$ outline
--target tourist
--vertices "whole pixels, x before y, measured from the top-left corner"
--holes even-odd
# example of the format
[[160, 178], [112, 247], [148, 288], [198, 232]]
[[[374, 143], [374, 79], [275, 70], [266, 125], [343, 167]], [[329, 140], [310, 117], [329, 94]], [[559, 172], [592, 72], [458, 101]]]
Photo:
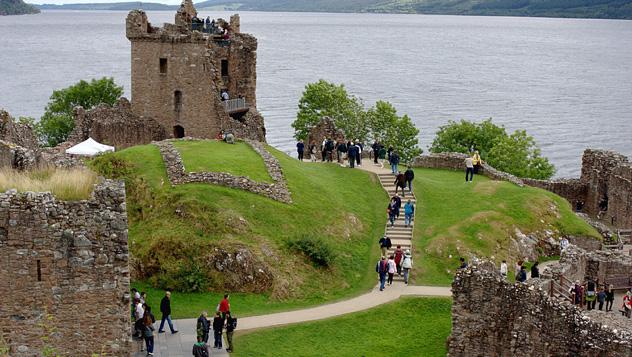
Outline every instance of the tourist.
[[226, 333], [228, 346], [226, 350], [227, 352], [232, 353], [233, 351], [233, 333], [237, 326], [237, 318], [236, 318], [232, 316], [230, 311], [228, 311], [226, 315], [227, 315], [226, 328]]
[[414, 214], [415, 207], [411, 200], [408, 200], [404, 207], [405, 219], [405, 226], [407, 227], [411, 226]]
[[208, 17], [206, 18], [205, 23], [206, 29], [210, 29], [212, 27], [210, 26], [211, 24], [210, 16], [206, 16]]
[[358, 152], [356, 155], [357, 166], [361, 167], [361, 160], [363, 149], [363, 145], [357, 138], [356, 140], [356, 144], [358, 147]]
[[326, 152], [326, 148], [327, 140], [328, 140], [325, 136], [321, 144], [321, 161], [324, 162], [325, 162], [327, 158]]
[[386, 280], [386, 276], [388, 272], [388, 264], [386, 260], [385, 256], [382, 256], [380, 262], [379, 260], [376, 266], [376, 272], [377, 272], [379, 276], [380, 286], [380, 291], [384, 290]]
[[466, 269], [468, 265], [464, 258], [462, 257], [458, 260], [460, 260], [460, 264], [459, 269]]
[[328, 138], [326, 141], [325, 146], [326, 158], [327, 162], [331, 162], [333, 161], [333, 157], [334, 143], [332, 139]]
[[606, 312], [608, 312], [612, 311], [612, 307], [614, 302], [614, 294], [613, 285], [607, 285], [606, 288], [605, 292], [606, 296], [605, 300], [606, 302]]
[[393, 228], [397, 213], [397, 202], [393, 197], [389, 203], [388, 208], [387, 206], [388, 221], [390, 222], [390, 226]]
[[531, 278], [539, 278], [539, 269], [538, 264], [540, 264], [536, 261], [531, 268]]
[[229, 132], [225, 135], [225, 142], [229, 144], [233, 144], [235, 143], [235, 139], [234, 134], [233, 134]]
[[508, 273], [508, 266], [506, 260], [503, 260], [500, 265], [500, 273], [506, 280]]
[[408, 167], [404, 175], [405, 175], [405, 179], [406, 185], [411, 193], [412, 193], [412, 183], [414, 179], [414, 172], [412, 168], [410, 167]]
[[390, 239], [388, 236], [384, 235], [378, 242], [380, 245], [382, 256], [386, 256], [387, 254], [387, 250], [391, 248], [392, 244]]
[[514, 268], [515, 274], [515, 280], [518, 281], [519, 279], [520, 271], [523, 264], [523, 261], [521, 260], [517, 262]]
[[387, 261], [388, 267], [388, 285], [391, 286], [393, 282], [393, 278], [396, 271], [397, 271], [396, 264], [394, 260], [394, 256], [392, 254]]
[[599, 304], [598, 307], [598, 309], [602, 312], [606, 297], [606, 293], [603, 286], [599, 288], [599, 291], [597, 295], [597, 300]]
[[143, 290], [140, 294], [140, 301], [143, 305], [146, 304], [147, 298], [147, 293], [144, 291]]
[[378, 161], [380, 165], [381, 168], [385, 167], [384, 166], [384, 161], [386, 157], [386, 150], [381, 144], [380, 147], [378, 154]]
[[630, 318], [632, 313], [632, 289], [629, 289], [626, 293], [623, 298], [623, 304], [622, 306], [624, 310], [624, 316]]
[[218, 305], [218, 310], [221, 314], [222, 319], [225, 320], [226, 316], [226, 313], [230, 310], [229, 295], [225, 293], [223, 298]]
[[146, 308], [142, 321], [143, 321], [143, 336], [146, 344], [147, 356], [153, 356], [154, 344], [154, 328], [153, 324], [155, 323], [155, 319], [148, 305]]
[[207, 311], [203, 311], [199, 317], [197, 321], [197, 328], [196, 330], [198, 339], [198, 341], [201, 336], [203, 342], [208, 343], [210, 328], [210, 322], [208, 319], [208, 315]]
[[350, 169], [355, 167], [355, 161], [356, 163], [355, 157], [357, 154], [359, 149], [353, 142], [349, 142], [349, 144], [347, 150], [347, 155]]
[[316, 162], [316, 146], [314, 142], [312, 141], [309, 146], [310, 161], [312, 162]]
[[228, 101], [230, 97], [228, 91], [225, 89], [221, 91], [221, 100], [224, 101]]
[[164, 333], [164, 324], [167, 320], [171, 333], [174, 334], [178, 332], [174, 327], [171, 318], [171, 311], [170, 302], [171, 292], [166, 290], [165, 296], [162, 298], [160, 307], [162, 316], [160, 325], [158, 333]]
[[595, 309], [597, 296], [596, 288], [596, 284], [594, 280], [593, 279], [589, 277], [587, 282], [586, 285], [585, 294], [585, 298], [587, 305], [587, 310], [591, 310]]
[[141, 299], [141, 295], [140, 294], [136, 288], [132, 288], [131, 290], [132, 294], [132, 297], [135, 302], [136, 299], [140, 300]]
[[198, 335], [197, 339], [197, 343], [194, 344], [192, 351], [193, 356], [196, 357], [208, 357], [210, 356], [207, 343], [205, 343]]
[[134, 324], [136, 335], [139, 338], [144, 338], [144, 333], [143, 320], [145, 312], [143, 305], [140, 301], [140, 298], [136, 298], [134, 299], [135, 313], [135, 317], [134, 315], [135, 320], [135, 324]]
[[526, 268], [523, 264], [520, 269], [518, 280], [519, 281], [522, 283], [526, 282], [527, 278], [527, 273]]
[[214, 348], [221, 349], [222, 349], [222, 332], [224, 324], [224, 320], [221, 315], [219, 311], [217, 311], [213, 320], [214, 342]]
[[371, 147], [373, 151], [374, 164], [378, 164], [378, 158], [381, 147], [382, 148], [378, 141], [375, 141]]
[[389, 161], [393, 175], [398, 173], [398, 165], [400, 161], [400, 158], [397, 152], [395, 151], [393, 151], [390, 156]]
[[397, 173], [394, 183], [396, 188], [395, 191], [396, 194], [398, 190], [400, 187], [401, 189], [403, 198], [404, 196], [405, 198], [405, 194], [406, 180], [404, 174], [400, 172]]
[[347, 146], [345, 142], [343, 141], [341, 142], [337, 142], [336, 149], [338, 161], [338, 162], [342, 167], [344, 164], [344, 156], [347, 152]]
[[583, 305], [583, 298], [582, 293], [583, 291], [579, 280], [577, 280], [574, 285], [571, 289], [571, 294], [572, 300], [574, 305]]
[[403, 250], [401, 249], [401, 245], [397, 245], [396, 249], [394, 253], [394, 259], [396, 266], [397, 273], [400, 277], [402, 274], [402, 266], [401, 264], [403, 256]]
[[567, 249], [570, 244], [567, 238], [566, 237], [562, 237], [560, 240], [560, 246], [561, 252], [563, 252]]
[[302, 140], [299, 140], [297, 144], [296, 144], [298, 156], [298, 160], [303, 161], [304, 151], [305, 146]]
[[472, 182], [474, 174], [474, 167], [473, 160], [471, 157], [467, 157], [465, 160], [466, 170], [466, 174], [465, 179], [466, 177], [466, 183], [468, 182]]
[[395, 194], [395, 196], [393, 196], [393, 198], [396, 202], [395, 208], [396, 210], [395, 212], [396, 218], [399, 218], [401, 205], [401, 199], [398, 194]]
[[480, 169], [482, 165], [482, 161], [478, 150], [475, 150], [472, 158], [474, 167], [473, 173], [478, 174]]
[[225, 137], [224, 130], [220, 130], [217, 135], [216, 140], [220, 140], [221, 141], [225, 140]]
[[387, 158], [389, 163], [390, 163], [392, 154], [394, 150], [392, 147], [393, 146], [389, 146], [388, 150], [387, 151]]
[[402, 265], [404, 277], [404, 282], [407, 286], [408, 285], [409, 275], [410, 269], [412, 269], [412, 257], [410, 251], [411, 250], [406, 250], [403, 258]]

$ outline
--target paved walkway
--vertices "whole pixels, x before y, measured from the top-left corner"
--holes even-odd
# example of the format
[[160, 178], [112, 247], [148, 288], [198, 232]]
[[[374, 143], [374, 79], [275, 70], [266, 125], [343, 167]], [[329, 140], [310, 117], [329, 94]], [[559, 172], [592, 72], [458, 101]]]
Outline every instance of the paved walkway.
[[[386, 303], [394, 301], [403, 296], [420, 296], [451, 297], [451, 287], [439, 287], [406, 285], [401, 281], [395, 281], [393, 285], [380, 292], [377, 286], [367, 293], [350, 299], [305, 309], [264, 315], [240, 318], [237, 311], [238, 323], [238, 330], [243, 331], [325, 319], [370, 309]], [[174, 321], [180, 333], [172, 334], [168, 332], [156, 336], [154, 355], [163, 357], [184, 356], [192, 356], [192, 347], [196, 339], [196, 319], [183, 319]], [[393, 247], [390, 251], [392, 253], [397, 244], [402, 245], [402, 249], [412, 249], [412, 227], [404, 227], [404, 215], [402, 206], [402, 214], [393, 227], [386, 226], [385, 233], [392, 239]], [[376, 174], [390, 198], [395, 194], [394, 176], [389, 169], [376, 166], [369, 159], [364, 159], [362, 169]], [[211, 356], [228, 356], [225, 350], [212, 349]], [[409, 197], [415, 203], [415, 196], [408, 193], [403, 199], [405, 203]], [[135, 357], [145, 356], [145, 353], [138, 352]], [[384, 202], [385, 209], [389, 202]], [[379, 237], [375, 237], [376, 244]]]

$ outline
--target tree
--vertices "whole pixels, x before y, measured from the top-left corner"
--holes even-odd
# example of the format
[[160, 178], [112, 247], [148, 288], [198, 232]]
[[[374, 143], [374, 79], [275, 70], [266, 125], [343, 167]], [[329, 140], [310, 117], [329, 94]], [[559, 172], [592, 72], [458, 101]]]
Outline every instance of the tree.
[[296, 120], [291, 124], [295, 131], [294, 138], [305, 140], [309, 133], [310, 129], [317, 125], [323, 117], [327, 116], [332, 118], [337, 127], [343, 130], [346, 136], [350, 138], [365, 140], [367, 133], [365, 119], [366, 119], [362, 102], [357, 98], [348, 94], [343, 84], [337, 85], [321, 79], [319, 82], [307, 84], [298, 105], [299, 109]]
[[391, 103], [384, 101], [378, 101], [375, 105], [367, 111], [368, 122], [372, 138], [379, 141], [386, 147], [391, 147], [398, 152], [403, 162], [406, 162], [421, 154], [422, 150], [418, 146], [418, 137], [419, 131], [408, 116], [399, 117], [395, 108]]
[[50, 146], [55, 146], [62, 142], [66, 141], [74, 127], [73, 112], [74, 107], [81, 106], [87, 110], [91, 109], [102, 103], [113, 105], [123, 93], [123, 87], [116, 85], [113, 78], [104, 78], [98, 79], [93, 79], [89, 82], [82, 80], [76, 84], [63, 89], [54, 91], [47, 106], [44, 114], [37, 125], [36, 131], [40, 134], [40, 140]]
[[549, 179], [554, 175], [556, 170], [553, 164], [550, 163], [547, 158], [541, 156], [541, 152], [533, 137], [527, 134], [525, 130], [517, 130], [511, 135], [500, 140], [489, 152], [488, 163], [497, 169], [503, 171], [508, 172], [519, 177], [538, 179]]
[[471, 146], [478, 150], [483, 160], [487, 159], [489, 151], [501, 140], [507, 137], [506, 128], [493, 124], [491, 117], [480, 123], [476, 123], [463, 120], [459, 122], [449, 121], [447, 125], [440, 127], [429, 150], [434, 153], [445, 152], [450, 152], [469, 153]]

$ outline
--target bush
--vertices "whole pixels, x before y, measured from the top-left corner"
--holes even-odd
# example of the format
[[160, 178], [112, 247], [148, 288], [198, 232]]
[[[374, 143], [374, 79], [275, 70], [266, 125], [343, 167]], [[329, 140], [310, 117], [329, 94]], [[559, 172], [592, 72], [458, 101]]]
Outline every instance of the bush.
[[331, 266], [335, 258], [335, 253], [332, 247], [320, 237], [309, 234], [303, 234], [294, 239], [290, 240], [288, 243], [289, 248], [303, 254], [311, 260], [316, 266], [327, 267]]
[[107, 178], [114, 179], [120, 179], [128, 177], [132, 172], [133, 164], [125, 159], [121, 158], [113, 153], [106, 153], [96, 157], [89, 162], [90, 167], [99, 174]]

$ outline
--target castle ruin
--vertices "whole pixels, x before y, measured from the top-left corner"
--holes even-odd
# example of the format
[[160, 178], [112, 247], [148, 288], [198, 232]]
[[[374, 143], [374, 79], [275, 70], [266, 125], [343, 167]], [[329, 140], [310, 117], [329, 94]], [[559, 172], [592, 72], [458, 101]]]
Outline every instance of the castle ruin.
[[142, 118], [153, 118], [163, 127], [168, 137], [179, 138], [185, 137], [214, 138], [222, 131], [231, 132], [237, 137], [265, 142], [265, 132], [263, 119], [256, 109], [256, 60], [257, 40], [252, 35], [241, 33], [239, 15], [230, 17], [230, 22], [220, 19], [206, 24], [197, 17], [197, 12], [191, 0], [184, 0], [176, 14], [174, 24], [165, 24], [163, 28], [154, 27], [149, 23], [146, 13], [141, 10], [133, 10], [128, 14], [126, 22], [126, 34], [131, 43], [131, 70], [132, 112]]

